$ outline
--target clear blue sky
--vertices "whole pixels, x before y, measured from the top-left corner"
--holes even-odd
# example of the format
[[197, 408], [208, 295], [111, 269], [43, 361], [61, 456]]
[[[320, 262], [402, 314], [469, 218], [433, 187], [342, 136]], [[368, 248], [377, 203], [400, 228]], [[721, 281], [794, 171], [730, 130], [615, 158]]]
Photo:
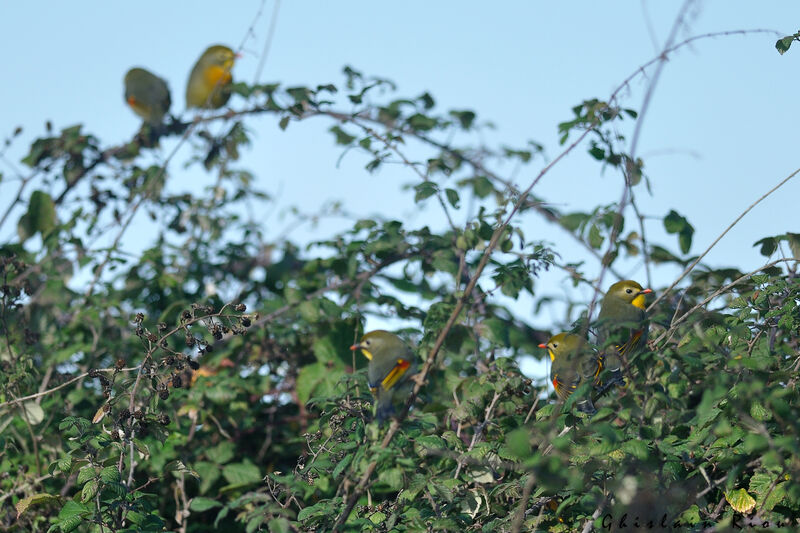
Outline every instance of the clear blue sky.
[[[570, 108], [586, 98], [605, 99], [623, 79], [655, 55], [668, 33], [681, 2], [648, 1], [598, 2], [354, 1], [344, 3], [297, 0], [282, 1], [276, 31], [261, 82], [292, 84], [340, 83], [343, 64], [396, 81], [401, 96], [430, 91], [443, 108], [471, 108], [498, 126], [486, 139], [520, 146], [530, 139], [542, 143], [551, 157], [559, 153], [557, 123], [570, 118]], [[173, 112], [182, 111], [184, 85], [190, 67], [204, 48], [212, 43], [244, 44], [244, 56], [234, 68], [234, 78], [253, 81], [274, 4], [268, 0], [249, 38], [247, 32], [262, 2], [101, 2], [83, 3], [29, 1], [4, 4], [0, 18], [0, 40], [6, 56], [5, 81], [0, 87], [0, 136], [6, 137], [19, 124], [26, 132], [7, 155], [16, 162], [47, 119], [59, 128], [81, 122], [109, 146], [130, 138], [140, 123], [122, 101], [122, 77], [130, 66], [144, 66], [165, 78], [173, 91]], [[753, 200], [800, 165], [796, 126], [800, 112], [800, 46], [781, 58], [773, 48], [774, 35], [756, 34], [703, 40], [670, 56], [645, 117], [639, 151], [653, 185], [653, 197], [638, 191], [643, 212], [660, 218], [674, 207], [697, 227], [692, 253], [699, 253]], [[324, 132], [329, 123], [293, 124], [282, 133], [270, 117], [251, 121], [255, 141], [244, 162], [261, 181], [259, 186], [279, 195], [281, 205], [301, 204], [308, 212], [334, 198], [357, 210], [352, 198], [369, 199], [367, 211], [407, 218], [415, 214], [411, 194], [396, 195], [399, 185], [415, 180], [412, 174], [393, 168], [372, 176], [363, 171], [364, 159], [351, 154], [337, 167], [340, 152]], [[763, 261], [751, 244], [763, 236], [800, 230], [797, 208], [800, 181], [795, 181], [752, 212], [708, 255], [708, 263], [752, 269]], [[800, 2], [696, 1], [679, 39], [709, 32], [763, 28], [791, 34], [800, 26]], [[556, 167], [535, 192], [565, 210], [588, 208], [619, 199], [619, 175], [600, 172], [581, 150]], [[565, 240], [556, 229], [533, 218], [526, 229], [529, 239]], [[639, 76], [625, 93], [625, 105], [639, 109], [649, 78]], [[180, 172], [180, 154], [174, 165], [175, 187], [209, 183], [213, 177]], [[563, 276], [557, 272], [539, 281], [542, 292], [561, 293]], [[655, 219], [648, 228], [653, 238], [677, 247]], [[565, 261], [581, 259], [582, 252], [568, 244], [558, 247]], [[515, 176], [520, 185], [528, 184], [540, 167], [535, 165]], [[655, 286], [667, 285], [675, 271], [656, 272]], [[15, 185], [0, 181], [0, 209]], [[533, 323], [546, 327], [551, 317], [529, 317]], [[0, 161], [0, 170], [7, 178], [14, 173]], [[630, 275], [642, 276], [634, 263]], [[303, 234], [321, 236], [322, 228]]]

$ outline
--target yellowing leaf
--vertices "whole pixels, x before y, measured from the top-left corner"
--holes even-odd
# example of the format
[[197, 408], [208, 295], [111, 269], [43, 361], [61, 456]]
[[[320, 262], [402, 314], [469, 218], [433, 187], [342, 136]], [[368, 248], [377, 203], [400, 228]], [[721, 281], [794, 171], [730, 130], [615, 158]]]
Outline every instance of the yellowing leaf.
[[745, 489], [742, 488], [730, 491], [725, 494], [725, 498], [734, 510], [741, 513], [748, 513], [755, 507], [756, 503], [755, 499], [747, 493]]
[[60, 497], [56, 495], [52, 495], [45, 493], [38, 493], [24, 498], [17, 502], [16, 507], [18, 519], [31, 505], [38, 505], [60, 500]]

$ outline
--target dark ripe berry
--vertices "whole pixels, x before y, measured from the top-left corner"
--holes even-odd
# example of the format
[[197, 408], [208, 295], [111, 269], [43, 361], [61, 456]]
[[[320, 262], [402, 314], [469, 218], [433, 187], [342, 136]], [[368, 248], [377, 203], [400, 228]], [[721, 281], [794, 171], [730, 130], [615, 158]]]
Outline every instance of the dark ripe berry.
[[205, 353], [209, 353], [213, 352], [213, 347], [210, 345], [206, 345], [205, 348]]
[[107, 386], [110, 384], [109, 379], [102, 375], [98, 375], [98, 378], [102, 386]]
[[90, 369], [88, 372], [88, 376], [92, 378], [96, 378], [101, 375], [97, 369]]
[[190, 359], [188, 360], [187, 361], [188, 366], [189, 365], [192, 370], [198, 370], [200, 366], [196, 361]]
[[144, 318], [144, 317], [143, 313], [140, 312], [135, 315], [135, 319], [134, 322], [139, 324], [143, 322]]
[[116, 360], [116, 365], [115, 365], [117, 369], [121, 369], [125, 367], [125, 361], [121, 358], [120, 358]]
[[118, 415], [119, 420], [127, 420], [131, 415], [129, 409], [125, 408], [120, 411], [119, 416]]
[[172, 384], [174, 388], [181, 388], [182, 384], [182, 379], [180, 375], [176, 374], [172, 376]]
[[135, 335], [139, 336], [140, 337], [144, 335], [144, 331], [142, 327], [137, 327], [135, 330]]
[[185, 321], [187, 321], [191, 319], [192, 317], [192, 313], [188, 310], [184, 310], [181, 314], [181, 319]]
[[251, 326], [251, 319], [248, 317], [242, 317], [241, 322], [242, 326], [243, 326], [246, 328]]
[[158, 417], [158, 422], [162, 425], [167, 426], [170, 422], [170, 418], [168, 415], [164, 414], [160, 414]]
[[158, 394], [160, 399], [163, 400], [165, 400], [169, 398], [169, 392], [166, 390], [160, 390]]
[[159, 332], [164, 331], [168, 328], [167, 324], [162, 322], [158, 324], [158, 330]]
[[195, 346], [196, 341], [195, 337], [191, 334], [187, 332], [185, 339], [185, 340], [187, 347], [191, 348]]
[[175, 363], [175, 359], [174, 355], [168, 355], [164, 360], [164, 361], [166, 365], [171, 366]]
[[136, 410], [132, 415], [135, 419], [140, 420], [142, 419], [144, 415], [142, 411], [140, 410]]
[[223, 335], [222, 331], [218, 330], [217, 330], [212, 334], [215, 340], [221, 340], [223, 336]]
[[156, 343], [158, 340], [158, 336], [152, 333], [148, 333], [147, 338], [149, 342]]
[[236, 304], [234, 308], [237, 312], [242, 312], [246, 311], [246, 306], [245, 304], [239, 303], [240, 304]]
[[119, 432], [115, 429], [111, 432], [110, 437], [110, 439], [113, 441], [117, 441], [120, 439]]

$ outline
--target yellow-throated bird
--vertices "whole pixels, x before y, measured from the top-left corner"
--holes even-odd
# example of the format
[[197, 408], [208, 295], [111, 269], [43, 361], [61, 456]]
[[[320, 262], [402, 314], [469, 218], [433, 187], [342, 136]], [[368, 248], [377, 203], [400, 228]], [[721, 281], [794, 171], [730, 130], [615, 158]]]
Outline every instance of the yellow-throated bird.
[[193, 67], [187, 83], [186, 94], [187, 109], [193, 107], [211, 109], [217, 109], [225, 105], [231, 96], [232, 71], [236, 55], [229, 47], [222, 45], [214, 45], [205, 50]]
[[370, 389], [376, 400], [376, 418], [380, 424], [395, 412], [395, 402], [405, 401], [414, 383], [409, 378], [417, 372], [416, 356], [399, 336], [384, 330], [375, 330], [367, 333], [361, 338], [360, 342], [350, 347], [351, 351], [361, 349], [362, 354], [369, 360], [367, 375]]
[[147, 123], [155, 126], [161, 124], [171, 105], [170, 93], [166, 82], [161, 78], [142, 68], [132, 68], [126, 74], [124, 80], [125, 91], [124, 96], [126, 102], [136, 114], [140, 116]]
[[[551, 337], [548, 342], [537, 345], [541, 348], [547, 349], [552, 363], [550, 374], [551, 381], [559, 398], [565, 402], [580, 385], [585, 380], [595, 385], [603, 367], [602, 360], [580, 336], [570, 333], [562, 332]], [[588, 392], [587, 396], [576, 401], [579, 410], [593, 415], [596, 411]]]
[[611, 285], [602, 302], [596, 325], [597, 341], [603, 357], [604, 364], [611, 376], [604, 389], [613, 384], [624, 385], [622, 374], [622, 362], [642, 349], [646, 344], [649, 329], [645, 308], [645, 295], [651, 293], [652, 289], [645, 289], [634, 280], [622, 280]]

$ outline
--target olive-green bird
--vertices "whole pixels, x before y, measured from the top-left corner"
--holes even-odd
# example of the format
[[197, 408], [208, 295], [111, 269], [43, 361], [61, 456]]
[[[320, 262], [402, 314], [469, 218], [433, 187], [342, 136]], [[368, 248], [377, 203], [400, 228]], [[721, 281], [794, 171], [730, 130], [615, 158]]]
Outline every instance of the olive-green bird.
[[652, 289], [645, 289], [634, 280], [624, 280], [612, 284], [603, 299], [597, 321], [596, 329], [598, 345], [603, 356], [603, 362], [611, 377], [604, 385], [603, 391], [613, 384], [624, 385], [622, 374], [622, 362], [641, 350], [646, 344], [649, 328], [645, 307], [645, 295], [651, 293]]
[[359, 343], [350, 347], [351, 350], [361, 350], [362, 354], [369, 360], [367, 373], [369, 386], [372, 393], [376, 400], [376, 418], [380, 424], [395, 412], [395, 403], [399, 404], [405, 401], [413, 386], [413, 381], [409, 378], [417, 372], [417, 363], [416, 356], [399, 336], [384, 330], [375, 330], [367, 333], [362, 337]]
[[124, 80], [125, 91], [124, 96], [126, 102], [136, 114], [140, 116], [146, 123], [155, 126], [161, 124], [171, 105], [170, 93], [166, 82], [161, 78], [142, 68], [132, 68], [126, 74]]
[[232, 70], [237, 55], [229, 47], [222, 45], [214, 45], [205, 50], [193, 67], [188, 80], [186, 90], [186, 102], [187, 108], [217, 109], [225, 105], [231, 96]]
[[[552, 363], [550, 374], [551, 381], [559, 398], [563, 401], [567, 400], [581, 384], [585, 380], [594, 385], [598, 383], [598, 378], [603, 366], [602, 360], [580, 336], [570, 333], [563, 332], [555, 335], [549, 339], [547, 343], [538, 344], [540, 348], [547, 349]], [[587, 396], [577, 401], [578, 410], [592, 415], [597, 412], [587, 391]]]

